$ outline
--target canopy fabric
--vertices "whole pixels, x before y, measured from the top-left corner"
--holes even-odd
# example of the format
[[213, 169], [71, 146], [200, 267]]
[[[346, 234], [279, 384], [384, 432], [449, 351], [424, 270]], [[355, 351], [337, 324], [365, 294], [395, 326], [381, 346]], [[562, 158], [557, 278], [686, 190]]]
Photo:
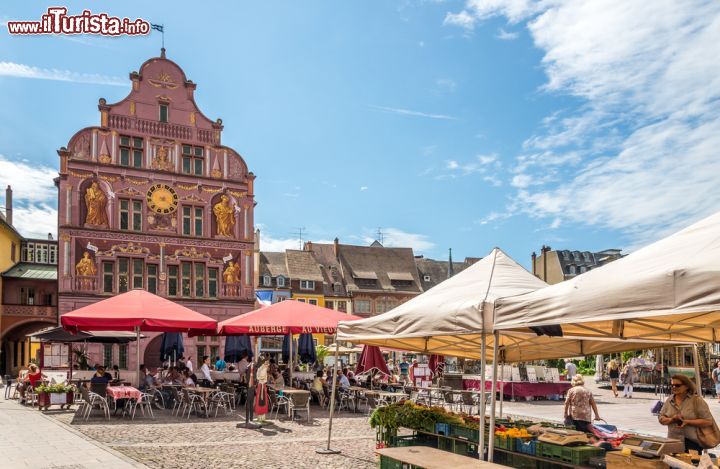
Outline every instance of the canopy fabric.
[[297, 354], [301, 363], [306, 363], [313, 364], [317, 359], [316, 349], [314, 339], [312, 334], [307, 333], [299, 335], [298, 343]]
[[[463, 271], [422, 294], [386, 313], [359, 321], [341, 322], [338, 327], [338, 340], [423, 353], [479, 359], [483, 326], [488, 333], [493, 332], [493, 325], [499, 318], [494, 312], [493, 303], [499, 297], [531, 292], [547, 285], [522, 267], [500, 249], [496, 247], [489, 255]], [[662, 345], [653, 342], [608, 340], [597, 341], [583, 336], [572, 338], [537, 336], [524, 326], [523, 332], [504, 333], [500, 336], [499, 355], [507, 362], [570, 357], [595, 353], [605, 353], [658, 347]], [[487, 358], [492, 359], [494, 340], [491, 334], [487, 336]]]
[[478, 355], [479, 345], [469, 347], [465, 335], [493, 331], [492, 312], [493, 301], [498, 297], [521, 294], [543, 288], [546, 284], [519, 265], [499, 248], [494, 248], [489, 255], [451, 278], [386, 313], [351, 323], [341, 322], [338, 328], [338, 340], [409, 350], [456, 356]]
[[61, 326], [70, 331], [95, 331], [100, 330], [123, 331], [134, 331], [137, 326], [141, 331], [178, 332], [194, 333], [198, 335], [214, 335], [217, 325], [215, 320], [169, 300], [143, 290], [133, 290], [95, 303], [65, 314], [61, 315]]
[[225, 341], [225, 361], [234, 363], [240, 361], [243, 355], [247, 355], [250, 360], [253, 358], [254, 354], [252, 350], [252, 345], [250, 339], [247, 335], [241, 335], [239, 336], [228, 336]]
[[293, 300], [286, 300], [218, 323], [217, 334], [222, 335], [236, 335], [245, 334], [257, 336], [262, 335], [278, 335], [312, 333], [334, 334], [339, 321], [353, 321], [361, 318], [349, 314]]
[[496, 328], [501, 329], [521, 329], [529, 326], [560, 325], [565, 336], [572, 335], [592, 337], [619, 337], [630, 340], [647, 339], [659, 341], [714, 342], [720, 338], [720, 212], [681, 231], [600, 268], [580, 275], [570, 280], [530, 293], [499, 299], [496, 303]]
[[356, 366], [355, 373], [357, 375], [375, 370], [387, 376], [390, 375], [386, 362], [379, 347], [373, 346], [365, 345]]
[[361, 353], [363, 349], [362, 347], [347, 347], [333, 343], [325, 347], [329, 353], [334, 354], [337, 346], [337, 353], [340, 354]]
[[136, 340], [136, 336], [134, 333], [126, 332], [103, 331], [83, 332], [81, 331], [76, 334], [67, 331], [61, 327], [55, 327], [27, 335], [41, 342], [60, 342], [64, 343], [77, 342], [100, 343], [127, 343]]
[[176, 360], [183, 356], [184, 352], [184, 346], [182, 334], [174, 332], [165, 332], [162, 336], [160, 351], [160, 360], [163, 361], [170, 359]]

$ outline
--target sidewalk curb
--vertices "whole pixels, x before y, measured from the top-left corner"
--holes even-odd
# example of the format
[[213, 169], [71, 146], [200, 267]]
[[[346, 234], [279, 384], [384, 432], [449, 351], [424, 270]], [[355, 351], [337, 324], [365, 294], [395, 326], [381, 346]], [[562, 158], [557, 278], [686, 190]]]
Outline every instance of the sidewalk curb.
[[39, 415], [48, 420], [81, 438], [86, 441], [120, 459], [134, 467], [148, 469], [147, 466], [125, 455], [118, 451], [106, 446], [100, 442], [64, 423], [45, 414], [41, 411], [39, 411]]

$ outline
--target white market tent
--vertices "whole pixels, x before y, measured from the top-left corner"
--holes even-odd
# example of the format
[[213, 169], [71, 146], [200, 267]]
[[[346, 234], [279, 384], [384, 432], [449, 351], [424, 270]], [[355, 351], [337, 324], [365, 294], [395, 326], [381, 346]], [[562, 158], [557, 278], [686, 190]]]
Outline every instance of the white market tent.
[[[338, 323], [338, 340], [431, 354], [437, 354], [477, 359], [481, 358], [482, 332], [492, 334], [497, 319], [492, 306], [497, 298], [531, 292], [546, 287], [546, 283], [534, 276], [499, 249], [495, 248], [486, 257], [449, 279], [420, 295], [386, 313], [362, 320]], [[500, 345], [498, 351], [504, 361], [508, 362], [570, 357], [657, 347], [657, 344], [640, 341], [632, 343], [610, 339], [585, 338], [581, 334], [572, 338], [538, 336], [526, 327], [521, 331], [506, 331], [498, 340]], [[488, 335], [488, 346], [494, 347], [493, 337]], [[493, 357], [491, 350], [485, 354], [487, 359]]]
[[496, 329], [511, 329], [524, 331], [529, 326], [561, 325], [564, 336], [619, 338], [632, 341], [639, 340], [693, 342], [716, 342], [720, 337], [720, 212], [681, 231], [600, 268], [586, 273], [567, 281], [532, 292], [496, 300]]

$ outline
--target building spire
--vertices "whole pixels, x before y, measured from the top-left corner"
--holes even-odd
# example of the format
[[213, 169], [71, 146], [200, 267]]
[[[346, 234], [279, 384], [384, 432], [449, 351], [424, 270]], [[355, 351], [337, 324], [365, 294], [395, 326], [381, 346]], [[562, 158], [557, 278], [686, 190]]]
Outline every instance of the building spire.
[[160, 57], [163, 59], [167, 58], [166, 57], [166, 50], [163, 46], [161, 49], [161, 53]]
[[452, 277], [454, 275], [454, 271], [452, 257], [452, 250], [453, 249], [449, 248], [448, 268], [448, 279]]

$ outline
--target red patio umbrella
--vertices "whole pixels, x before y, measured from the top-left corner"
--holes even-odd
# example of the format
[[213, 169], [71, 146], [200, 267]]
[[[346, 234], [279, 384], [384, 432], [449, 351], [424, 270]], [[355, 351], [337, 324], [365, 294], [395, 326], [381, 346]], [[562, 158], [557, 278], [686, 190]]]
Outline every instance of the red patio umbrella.
[[380, 348], [376, 346], [365, 345], [362, 352], [355, 370], [355, 374], [359, 374], [367, 372], [373, 369], [375, 369], [384, 374], [389, 376], [390, 374]]
[[218, 323], [218, 335], [279, 335], [311, 333], [335, 334], [338, 321], [350, 321], [360, 319], [360, 317], [294, 300], [286, 300]]
[[445, 357], [442, 355], [438, 355], [434, 354], [430, 356], [429, 363], [429, 367], [433, 374], [436, 375], [444, 370], [445, 364]]
[[72, 332], [85, 331], [135, 331], [137, 337], [138, 385], [139, 381], [140, 349], [139, 345], [140, 331], [175, 332], [183, 332], [195, 335], [214, 335], [218, 324], [214, 319], [196, 312], [179, 304], [143, 290], [137, 289], [95, 303], [60, 316], [62, 328]]

